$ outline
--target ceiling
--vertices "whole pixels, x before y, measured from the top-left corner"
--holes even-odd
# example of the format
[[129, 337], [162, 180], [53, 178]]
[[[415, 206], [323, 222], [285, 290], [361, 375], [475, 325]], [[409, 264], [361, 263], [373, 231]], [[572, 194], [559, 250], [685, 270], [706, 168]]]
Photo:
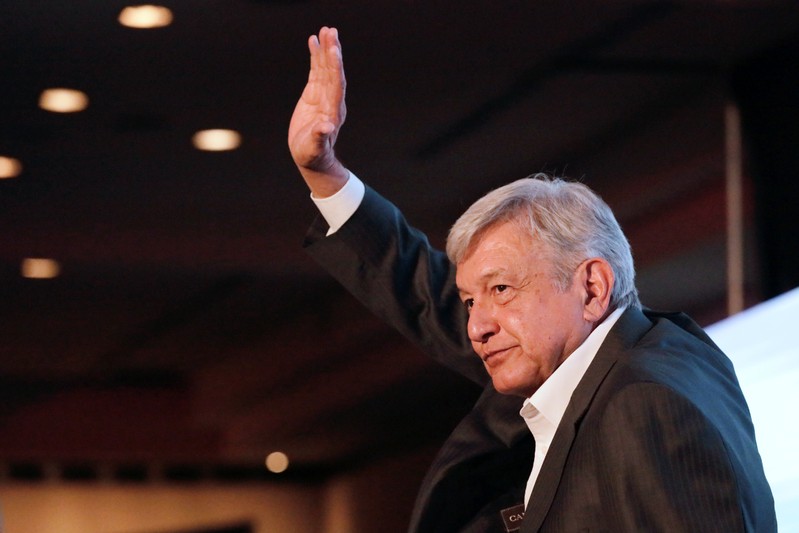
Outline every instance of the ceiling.
[[[643, 300], [648, 306], [688, 309], [706, 324], [725, 315], [724, 105], [730, 99], [729, 76], [737, 67], [799, 35], [799, 5], [793, 0], [578, 1], [566, 2], [401, 1], [179, 0], [161, 2], [175, 13], [168, 28], [135, 31], [115, 22], [125, 1], [4, 0], [0, 12], [0, 154], [23, 162], [21, 175], [0, 181], [0, 449], [7, 476], [90, 475], [98, 469], [120, 476], [260, 475], [264, 455], [279, 448], [290, 455], [294, 476], [321, 476], [396, 453], [436, 446], [476, 397], [473, 386], [428, 362], [420, 353], [363, 310], [302, 252], [302, 236], [316, 213], [285, 146], [287, 123], [308, 71], [306, 38], [324, 24], [340, 29], [348, 78], [348, 121], [339, 138], [339, 155], [362, 179], [395, 201], [439, 246], [456, 215], [488, 189], [540, 170], [580, 178], [600, 192], [616, 211], [635, 251]], [[89, 109], [75, 114], [49, 113], [36, 107], [40, 92], [49, 87], [76, 87], [90, 96]], [[242, 132], [243, 146], [231, 152], [200, 152], [190, 144], [194, 131], [228, 127]], [[747, 176], [744, 208], [747, 215], [746, 295], [757, 300], [760, 271], [753, 238], [751, 181]], [[19, 264], [30, 257], [57, 259], [62, 275], [48, 280], [22, 278]]]

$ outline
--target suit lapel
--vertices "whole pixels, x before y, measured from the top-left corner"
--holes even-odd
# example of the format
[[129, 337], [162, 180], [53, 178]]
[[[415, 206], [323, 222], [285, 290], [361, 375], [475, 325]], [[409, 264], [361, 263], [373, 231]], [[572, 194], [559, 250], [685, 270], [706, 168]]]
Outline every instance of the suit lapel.
[[531, 533], [539, 530], [550, 509], [565, 469], [566, 462], [577, 434], [582, 419], [605, 378], [622, 353], [637, 342], [652, 325], [640, 311], [627, 309], [608, 334], [598, 352], [574, 392], [556, 432], [538, 477], [526, 511], [521, 533]]
[[567, 459], [577, 433], [579, 423], [599, 385], [615, 362], [615, 359], [604, 359], [592, 362], [580, 383], [559, 425], [538, 477], [525, 514], [522, 532], [531, 532], [538, 531], [550, 509], [562, 476]]

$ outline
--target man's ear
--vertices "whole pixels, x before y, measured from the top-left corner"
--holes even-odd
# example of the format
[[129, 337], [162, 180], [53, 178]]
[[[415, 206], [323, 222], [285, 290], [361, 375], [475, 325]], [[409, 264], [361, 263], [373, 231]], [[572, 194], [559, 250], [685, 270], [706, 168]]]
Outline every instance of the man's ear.
[[612, 268], [608, 262], [601, 258], [592, 258], [583, 262], [580, 266], [580, 278], [585, 297], [583, 313], [586, 321], [596, 323], [603, 319], [610, 305], [610, 299], [615, 280]]

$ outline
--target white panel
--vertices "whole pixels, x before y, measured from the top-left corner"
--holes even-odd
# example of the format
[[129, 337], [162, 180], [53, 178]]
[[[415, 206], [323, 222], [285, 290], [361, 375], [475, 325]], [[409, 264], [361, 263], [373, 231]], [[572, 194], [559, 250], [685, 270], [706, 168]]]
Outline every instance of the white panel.
[[796, 333], [799, 328], [799, 288], [707, 327], [707, 332], [732, 360], [751, 411], [767, 477], [774, 493], [780, 531], [799, 531], [799, 425], [796, 410], [799, 405], [799, 350]]

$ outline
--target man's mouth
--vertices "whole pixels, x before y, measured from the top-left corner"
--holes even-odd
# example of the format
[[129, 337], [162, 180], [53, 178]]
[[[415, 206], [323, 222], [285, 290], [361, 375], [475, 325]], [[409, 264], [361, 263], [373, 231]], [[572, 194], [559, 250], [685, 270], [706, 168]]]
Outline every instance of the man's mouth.
[[499, 364], [507, 352], [507, 349], [502, 349], [489, 352], [483, 353], [482, 359], [485, 365], [489, 367]]

